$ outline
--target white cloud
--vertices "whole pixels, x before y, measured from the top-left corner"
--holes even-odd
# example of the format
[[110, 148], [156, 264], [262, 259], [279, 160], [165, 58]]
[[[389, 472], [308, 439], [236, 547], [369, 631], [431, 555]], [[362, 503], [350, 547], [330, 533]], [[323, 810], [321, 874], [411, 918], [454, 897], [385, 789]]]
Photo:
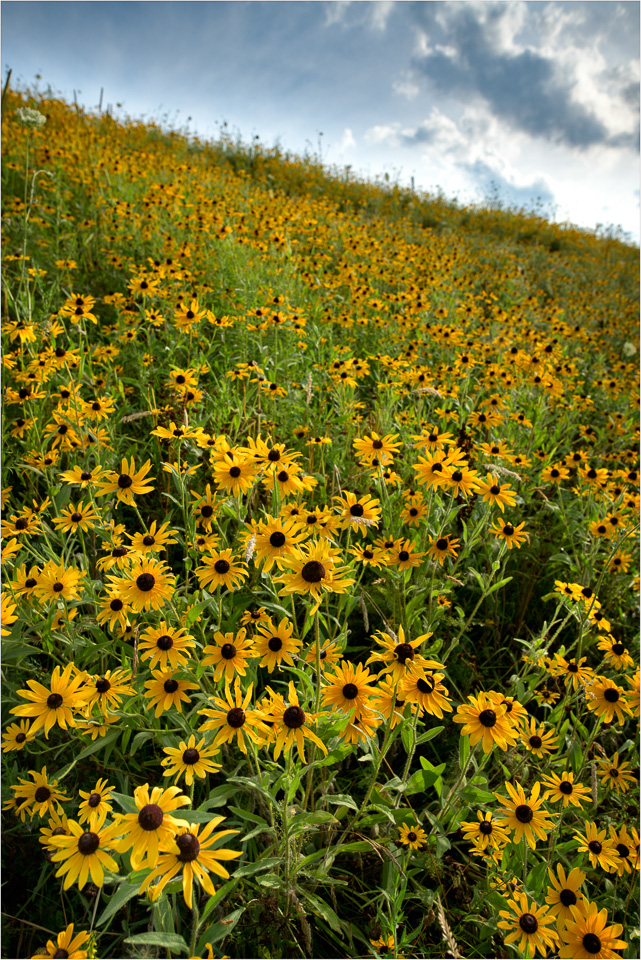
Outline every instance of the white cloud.
[[345, 128], [342, 138], [338, 145], [338, 149], [341, 153], [345, 151], [356, 146], [356, 142], [351, 129], [349, 128]]

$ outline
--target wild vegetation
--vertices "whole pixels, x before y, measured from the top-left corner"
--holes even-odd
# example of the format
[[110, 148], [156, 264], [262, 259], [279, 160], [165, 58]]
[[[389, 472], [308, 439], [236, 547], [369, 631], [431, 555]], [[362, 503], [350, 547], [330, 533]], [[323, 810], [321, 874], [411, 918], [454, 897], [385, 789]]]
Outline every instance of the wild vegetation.
[[326, 170], [318, 159], [221, 138], [212, 144], [156, 124], [87, 112], [50, 94], [4, 89], [2, 122], [3, 384], [2, 528], [4, 957], [634, 957], [639, 955], [638, 376], [638, 249], [617, 239], [550, 223], [530, 212], [471, 207]]

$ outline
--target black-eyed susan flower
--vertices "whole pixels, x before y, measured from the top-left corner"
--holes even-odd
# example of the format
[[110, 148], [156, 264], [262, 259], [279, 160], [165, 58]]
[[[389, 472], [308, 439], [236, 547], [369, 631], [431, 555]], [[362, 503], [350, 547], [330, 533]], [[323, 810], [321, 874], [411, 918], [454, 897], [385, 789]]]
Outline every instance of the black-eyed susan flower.
[[515, 492], [505, 485], [501, 485], [498, 481], [497, 477], [488, 472], [485, 481], [478, 480], [477, 485], [478, 492], [484, 501], [489, 502], [493, 505], [497, 505], [502, 513], [505, 506], [514, 506], [516, 502], [516, 496]]
[[372, 689], [371, 697], [374, 710], [381, 715], [386, 721], [390, 721], [391, 730], [406, 717], [415, 714], [418, 709], [418, 704], [408, 704], [399, 690], [399, 685], [389, 678], [379, 679], [376, 687]]
[[346, 491], [343, 495], [334, 497], [339, 519], [340, 529], [348, 529], [365, 537], [368, 527], [377, 527], [381, 516], [381, 510], [378, 505], [380, 501], [368, 495], [358, 498], [356, 494]]
[[79, 590], [86, 575], [86, 571], [80, 571], [74, 568], [65, 568], [64, 564], [50, 562], [43, 568], [34, 591], [41, 602], [50, 603], [60, 599], [67, 600], [79, 599]]
[[587, 708], [599, 717], [603, 718], [605, 722], [612, 723], [615, 716], [617, 724], [623, 724], [625, 720], [624, 714], [631, 715], [632, 711], [627, 701], [624, 689], [608, 678], [599, 675], [586, 685]]
[[16, 795], [16, 800], [19, 796], [22, 802], [19, 810], [25, 809], [32, 819], [36, 814], [41, 818], [47, 813], [62, 812], [61, 803], [71, 799], [59, 790], [57, 780], [49, 782], [47, 778], [47, 770], [44, 766], [39, 774], [36, 770], [30, 770], [29, 774], [32, 778], [32, 782], [19, 778], [19, 784], [10, 786]]
[[568, 479], [570, 475], [569, 469], [560, 463], [555, 463], [544, 468], [541, 473], [540, 480], [541, 484], [550, 483], [560, 485], [562, 481]]
[[74, 533], [79, 529], [85, 532], [95, 528], [95, 522], [99, 519], [95, 511], [92, 503], [85, 504], [81, 501], [75, 506], [72, 504], [61, 512], [61, 517], [53, 517], [53, 523], [62, 531], [68, 533]]
[[165, 767], [164, 776], [175, 776], [175, 785], [184, 775], [187, 786], [191, 786], [195, 776], [202, 779], [206, 777], [208, 773], [215, 773], [221, 769], [221, 765], [212, 761], [211, 757], [217, 754], [217, 746], [205, 746], [205, 736], [197, 743], [193, 733], [186, 742], [181, 740], [178, 747], [164, 747], [163, 751], [167, 756], [161, 761], [161, 765]]
[[295, 744], [301, 761], [306, 764], [304, 748], [304, 740], [308, 739], [317, 746], [327, 755], [327, 748], [319, 738], [310, 728], [308, 724], [317, 722], [318, 715], [302, 708], [293, 682], [290, 681], [288, 687], [288, 699], [278, 695], [273, 698], [269, 711], [269, 719], [272, 724], [270, 741], [273, 745], [273, 756], [276, 761], [282, 751], [286, 756]]
[[122, 853], [132, 850], [130, 856], [132, 869], [137, 870], [144, 866], [154, 868], [157, 864], [161, 845], [165, 846], [181, 827], [187, 826], [185, 820], [173, 815], [180, 807], [189, 805], [190, 801], [177, 786], [164, 787], [154, 787], [150, 793], [148, 783], [135, 788], [133, 798], [139, 813], [120, 815], [112, 828], [112, 836], [120, 838], [113, 843], [115, 851]]
[[35, 734], [30, 730], [30, 724], [28, 720], [22, 720], [18, 723], [10, 724], [2, 734], [2, 751], [6, 753], [16, 750], [22, 750], [27, 743], [34, 738]]
[[599, 866], [608, 873], [616, 869], [616, 850], [614, 844], [607, 836], [607, 829], [599, 830], [595, 822], [585, 821], [583, 834], [578, 831], [574, 832], [574, 839], [579, 843], [578, 852], [587, 852], [591, 865], [595, 868]]
[[36, 586], [37, 586], [40, 573], [39, 567], [34, 565], [27, 570], [26, 565], [21, 565], [18, 569], [14, 571], [14, 578], [11, 582], [11, 589], [14, 597], [33, 597]]
[[614, 846], [616, 851], [615, 866], [617, 875], [621, 877], [635, 869], [639, 869], [639, 837], [637, 829], [632, 827], [632, 832], [629, 832], [627, 826], [623, 826], [617, 829], [611, 824], [609, 828], [610, 834], [610, 841]]
[[132, 608], [124, 600], [120, 595], [118, 589], [112, 587], [108, 592], [106, 597], [102, 600], [102, 604], [97, 614], [97, 622], [102, 626], [106, 625], [109, 630], [113, 631], [118, 624], [123, 629], [129, 622], [129, 613], [132, 612]]
[[479, 489], [478, 472], [465, 466], [458, 466], [454, 464], [447, 467], [443, 473], [442, 486], [456, 497], [463, 495], [467, 498], [471, 494]]
[[508, 900], [509, 910], [499, 910], [499, 915], [505, 919], [498, 921], [499, 928], [506, 931], [510, 931], [504, 938], [506, 945], [517, 944], [520, 954], [535, 957], [537, 952], [546, 957], [549, 950], [554, 950], [558, 942], [556, 931], [547, 928], [556, 922], [556, 917], [545, 907], [538, 907], [534, 901], [529, 901], [525, 893], [516, 893], [513, 899]]
[[[385, 666], [381, 673], [391, 672], [393, 681], [397, 682], [403, 678], [412, 663], [427, 664], [426, 660], [418, 651], [418, 647], [431, 636], [431, 632], [412, 640], [406, 640], [403, 627], [399, 626], [397, 635], [393, 636], [389, 633], [381, 631], [374, 632], [373, 638], [379, 646], [369, 657], [365, 662], [366, 666], [373, 662], [384, 662]], [[439, 664], [435, 664], [436, 669], [441, 666]]]
[[537, 780], [533, 786], [528, 799], [522, 787], [518, 782], [515, 786], [508, 782], [504, 783], [510, 797], [505, 797], [496, 793], [494, 795], [504, 807], [504, 817], [497, 821], [499, 825], [514, 832], [513, 843], [519, 843], [523, 837], [531, 848], [535, 850], [536, 842], [535, 836], [544, 841], [552, 825], [549, 821], [551, 815], [542, 809], [543, 799], [539, 799], [541, 784]]
[[245, 611], [242, 615], [239, 622], [244, 626], [257, 625], [260, 623], [268, 623], [270, 620], [270, 616], [265, 607], [260, 607], [255, 609]]
[[128, 463], [127, 459], [122, 459], [120, 473], [113, 471], [106, 472], [104, 476], [97, 484], [96, 496], [103, 496], [109, 493], [116, 492], [117, 500], [131, 506], [135, 502], [134, 497], [152, 492], [154, 488], [152, 482], [155, 478], [146, 476], [152, 468], [150, 459], [146, 461], [137, 472], [133, 456]]
[[621, 924], [607, 925], [607, 908], [599, 909], [596, 903], [584, 901], [571, 906], [572, 919], [566, 921], [558, 930], [561, 943], [558, 956], [564, 960], [615, 960], [620, 955], [614, 950], [623, 950], [627, 948], [627, 942], [618, 939], [624, 930]]
[[399, 842], [407, 846], [412, 850], [416, 850], [426, 845], [427, 841], [427, 835], [425, 831], [422, 827], [413, 825], [407, 825], [404, 821], [399, 829]]
[[191, 649], [197, 647], [194, 639], [184, 628], [169, 626], [166, 621], [162, 620], [157, 627], [148, 627], [140, 635], [138, 650], [142, 661], [149, 661], [149, 665], [152, 669], [157, 666], [165, 670], [170, 669], [175, 672], [188, 661], [191, 655]]
[[250, 528], [250, 533], [246, 536], [247, 540], [253, 540], [254, 553], [258, 561], [264, 561], [263, 571], [269, 572], [279, 558], [291, 552], [293, 546], [302, 543], [309, 535], [308, 531], [302, 528], [299, 522], [294, 518], [283, 521], [268, 515], [263, 521], [255, 522]]
[[199, 684], [178, 677], [170, 670], [151, 670], [153, 679], [145, 682], [146, 691], [144, 695], [145, 699], [149, 700], [149, 707], [155, 706], [155, 717], [157, 718], [164, 712], [169, 711], [173, 705], [178, 712], [182, 714], [182, 702], [188, 703], [192, 702], [186, 691], [199, 689]]
[[243, 695], [238, 677], [235, 682], [233, 699], [230, 688], [225, 689], [225, 699], [214, 697], [209, 700], [215, 704], [216, 709], [208, 708], [198, 711], [200, 714], [211, 718], [203, 723], [198, 731], [218, 730], [213, 743], [216, 747], [225, 742], [230, 742], [236, 737], [239, 748], [244, 753], [248, 752], [244, 738], [247, 737], [255, 743], [260, 744], [270, 736], [270, 729], [263, 721], [262, 715], [259, 711], [247, 709], [251, 699], [253, 684], [249, 685], [247, 692]]
[[418, 550], [417, 544], [408, 539], [400, 542], [399, 546], [388, 551], [387, 558], [388, 566], [395, 566], [401, 571], [405, 571], [414, 567], [420, 566], [425, 553]]
[[71, 832], [68, 826], [68, 818], [64, 812], [59, 813], [52, 809], [49, 816], [49, 819], [46, 825], [39, 828], [39, 843], [43, 845], [48, 852], [55, 852], [57, 848], [50, 843], [51, 837], [64, 835], [70, 836]]
[[637, 782], [637, 778], [632, 773], [630, 766], [627, 762], [619, 760], [619, 753], [616, 752], [611, 761], [607, 759], [597, 761], [600, 768], [601, 782], [610, 789], [615, 790], [617, 794], [627, 792], [633, 784]]
[[547, 867], [551, 885], [547, 889], [546, 902], [549, 906], [550, 912], [563, 921], [573, 919], [570, 907], [585, 899], [579, 890], [587, 876], [577, 867], [572, 868], [567, 876], [563, 864], [558, 864], [556, 868], [556, 876], [551, 867]]
[[491, 533], [495, 536], [495, 539], [502, 539], [509, 549], [515, 547], [520, 548], [523, 542], [527, 540], [529, 535], [524, 529], [525, 521], [515, 527], [512, 523], [497, 520], [494, 525], [489, 528]]
[[6, 628], [17, 622], [19, 618], [16, 612], [17, 605], [8, 594], [0, 593], [0, 613], [1, 635], [7, 637], [11, 635], [11, 630]]
[[521, 738], [527, 750], [539, 758], [542, 758], [555, 750], [557, 745], [554, 731], [545, 731], [545, 725], [537, 725], [535, 719], [531, 718], [525, 725], [522, 731]]
[[120, 668], [113, 671], [109, 670], [102, 676], [88, 677], [86, 683], [86, 709], [88, 714], [95, 704], [103, 714], [108, 714], [111, 708], [119, 709], [123, 696], [132, 695], [136, 692], [131, 685], [132, 673], [126, 669]]
[[342, 661], [340, 665], [335, 668], [335, 673], [326, 675], [327, 686], [322, 689], [322, 704], [335, 707], [347, 713], [353, 712], [352, 719], [359, 719], [363, 712], [371, 708], [372, 687], [375, 677], [359, 663], [354, 665], [348, 661]]
[[283, 617], [277, 627], [270, 617], [267, 623], [259, 623], [254, 637], [253, 656], [262, 658], [259, 665], [268, 668], [268, 672], [272, 673], [275, 667], [280, 666], [283, 662], [291, 666], [295, 665], [293, 657], [298, 655], [302, 642], [293, 637], [294, 624], [287, 617]]
[[444, 675], [433, 670], [432, 665], [436, 667], [440, 666], [432, 661], [418, 662], [415, 659], [400, 682], [398, 692], [401, 699], [411, 704], [417, 703], [419, 708], [426, 713], [442, 718], [444, 710], [450, 713], [453, 709], [447, 695], [448, 691], [441, 681]]
[[443, 565], [445, 558], [449, 556], [455, 558], [457, 557], [457, 553], [460, 543], [459, 539], [447, 535], [439, 537], [435, 539], [430, 536], [430, 546], [427, 552], [429, 556], [438, 561], [439, 565]]
[[[341, 659], [341, 651], [337, 643], [333, 641], [320, 641], [320, 646], [319, 657], [321, 670], [323, 671], [328, 667], [332, 667]], [[305, 662], [316, 665], [316, 656], [317, 646], [315, 641], [305, 655]]]
[[88, 823], [90, 830], [97, 831], [102, 827], [108, 815], [114, 810], [109, 802], [112, 798], [110, 792], [115, 789], [115, 785], [108, 785], [108, 779], [99, 779], [92, 791], [85, 791], [79, 790], [79, 794], [82, 799], [78, 812], [78, 819], [81, 824]]
[[608, 634], [600, 639], [597, 645], [598, 649], [602, 650], [608, 665], [617, 670], [626, 670], [634, 666], [634, 661], [624, 644], [618, 641], [612, 636]]
[[255, 480], [257, 469], [254, 459], [237, 455], [227, 454], [224, 458], [213, 463], [212, 468], [215, 480], [219, 487], [229, 495], [236, 497], [248, 492]]
[[163, 522], [159, 528], [155, 519], [145, 533], [127, 534], [131, 541], [131, 550], [136, 553], [145, 555], [151, 553], [159, 552], [165, 550], [167, 545], [177, 543], [175, 535], [178, 532], [169, 528], [169, 521]]
[[445, 474], [449, 465], [449, 460], [445, 453], [438, 451], [427, 458], [419, 457], [417, 463], [412, 465], [412, 469], [416, 471], [416, 481], [422, 485], [426, 485], [429, 489], [432, 487], [438, 488], [444, 486]]
[[278, 560], [279, 567], [290, 572], [281, 573], [274, 581], [283, 584], [279, 595], [306, 594], [319, 604], [324, 593], [345, 593], [354, 581], [348, 575], [348, 568], [339, 564], [339, 555], [328, 543], [321, 540], [294, 547], [291, 554]]
[[484, 753], [489, 753], [496, 743], [502, 751], [516, 744], [516, 737], [513, 726], [510, 721], [505, 706], [501, 704], [498, 698], [492, 697], [481, 691], [476, 697], [472, 695], [468, 696], [469, 704], [460, 705], [453, 719], [455, 723], [463, 724], [461, 731], [461, 736], [470, 736], [470, 743], [473, 747], [481, 740]]
[[247, 565], [235, 556], [232, 549], [217, 551], [210, 556], [204, 558], [201, 566], [197, 567], [195, 571], [200, 587], [211, 591], [223, 586], [232, 591], [238, 589], [247, 576]]
[[32, 960], [48, 960], [48, 958], [65, 957], [71, 960], [86, 960], [88, 953], [83, 947], [87, 945], [90, 935], [87, 931], [79, 931], [74, 935], [74, 923], [70, 923], [65, 930], [58, 933], [55, 944], [51, 939], [47, 943], [45, 952], [41, 950], [32, 956]]
[[78, 673], [72, 677], [75, 666], [71, 661], [62, 672], [60, 666], [55, 667], [52, 673], [49, 689], [34, 679], [27, 680], [28, 690], [17, 690], [18, 695], [31, 702], [10, 709], [10, 713], [23, 717], [33, 718], [31, 731], [34, 735], [43, 727], [47, 739], [51, 729], [56, 723], [66, 730], [67, 726], [76, 727], [76, 721], [73, 714], [81, 710], [88, 693], [84, 685], [86, 674]]
[[[192, 909], [193, 883], [195, 879], [211, 897], [215, 894], [215, 889], [209, 876], [210, 872], [223, 879], [229, 879], [230, 874], [220, 861], [227, 862], [240, 856], [241, 852], [213, 846], [226, 836], [237, 834], [238, 830], [226, 830], [213, 833], [214, 829], [225, 819], [219, 816], [214, 818], [201, 829], [201, 824], [184, 824], [179, 827], [174, 836], [167, 839], [163, 844], [155, 867], [141, 885], [140, 894], [148, 890], [154, 899], [159, 896], [167, 883], [182, 870], [182, 885], [184, 901]], [[158, 880], [153, 887], [149, 885]]]
[[134, 562], [124, 578], [109, 577], [122, 597], [136, 613], [140, 612], [159, 609], [172, 597], [175, 587], [175, 577], [165, 562], [151, 558], [143, 558]]
[[226, 686], [232, 681], [235, 675], [245, 676], [247, 668], [248, 661], [255, 656], [251, 641], [246, 638], [246, 630], [242, 626], [236, 634], [230, 632], [223, 634], [219, 631], [214, 633], [213, 644], [207, 644], [203, 650], [204, 657], [201, 661], [202, 666], [214, 666], [214, 680], [218, 682], [224, 675]]
[[483, 850], [489, 847], [500, 848], [510, 841], [506, 829], [500, 826], [493, 819], [493, 813], [477, 810], [477, 821], [461, 822], [460, 826], [465, 840]]
[[78, 882], [79, 889], [82, 889], [90, 878], [96, 887], [102, 887], [104, 880], [104, 868], [116, 873], [119, 869], [116, 861], [106, 852], [105, 847], [114, 847], [114, 837], [118, 833], [115, 825], [99, 830], [84, 831], [83, 827], [76, 821], [68, 819], [69, 836], [51, 836], [50, 843], [58, 849], [52, 854], [51, 859], [54, 864], [61, 864], [56, 873], [56, 877], [64, 877], [63, 889], [67, 890], [73, 883]]
[[572, 771], [566, 770], [560, 776], [552, 771], [547, 775], [542, 776], [542, 782], [547, 788], [543, 801], [562, 802], [565, 810], [570, 804], [583, 810], [583, 804], [591, 799], [591, 790], [580, 783], [574, 783], [574, 775]]
[[608, 572], [615, 574], [627, 573], [633, 560], [632, 554], [623, 550], [618, 550], [610, 560], [608, 566]]
[[362, 459], [365, 463], [369, 463], [376, 457], [382, 465], [391, 462], [394, 456], [398, 451], [401, 445], [398, 441], [398, 434], [391, 434], [380, 437], [377, 433], [373, 431], [371, 437], [366, 435], [362, 438], [353, 440], [353, 446], [355, 451]]

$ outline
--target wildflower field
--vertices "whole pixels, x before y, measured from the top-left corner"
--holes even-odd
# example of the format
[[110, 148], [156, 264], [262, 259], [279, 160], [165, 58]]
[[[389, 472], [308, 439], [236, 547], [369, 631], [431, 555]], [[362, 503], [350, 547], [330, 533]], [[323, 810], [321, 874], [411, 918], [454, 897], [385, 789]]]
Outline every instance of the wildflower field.
[[615, 238], [553, 225], [533, 213], [471, 207], [326, 170], [318, 160], [221, 137], [211, 144], [149, 122], [85, 111], [52, 95], [5, 88], [3, 99], [2, 235], [3, 449], [2, 467], [3, 957], [458, 958], [639, 957], [638, 249]]

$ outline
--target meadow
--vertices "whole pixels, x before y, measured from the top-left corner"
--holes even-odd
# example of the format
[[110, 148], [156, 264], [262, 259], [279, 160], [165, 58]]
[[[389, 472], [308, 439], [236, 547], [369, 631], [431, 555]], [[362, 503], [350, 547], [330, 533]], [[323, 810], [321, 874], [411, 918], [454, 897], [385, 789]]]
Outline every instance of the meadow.
[[2, 467], [3, 957], [458, 958], [639, 957], [638, 248], [611, 233], [582, 230], [494, 204], [475, 207], [326, 169], [320, 161], [222, 135], [212, 143], [153, 122], [87, 111], [48, 92], [10, 89], [3, 89], [2, 239], [3, 447]]

